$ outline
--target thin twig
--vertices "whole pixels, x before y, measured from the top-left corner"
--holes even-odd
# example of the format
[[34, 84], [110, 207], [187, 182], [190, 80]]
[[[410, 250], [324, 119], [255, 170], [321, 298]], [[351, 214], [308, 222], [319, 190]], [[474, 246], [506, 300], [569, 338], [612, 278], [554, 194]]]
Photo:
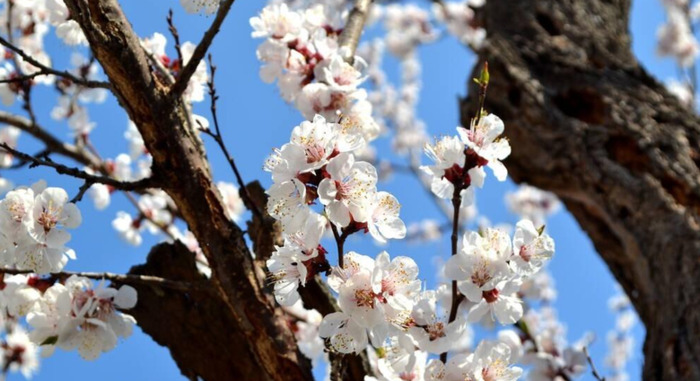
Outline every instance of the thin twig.
[[168, 226], [164, 225], [157, 221], [152, 218], [151, 213], [147, 213], [143, 210], [141, 208], [138, 201], [134, 197], [130, 192], [123, 192], [127, 198], [138, 211], [140, 216], [141, 216], [148, 221], [158, 228], [167, 236], [172, 240], [176, 240], [177, 238], [169, 229], [168, 231]]
[[0, 123], [8, 124], [28, 133], [45, 144], [48, 151], [63, 155], [76, 161], [82, 164], [93, 168], [98, 169], [102, 172], [102, 165], [99, 160], [83, 150], [75, 146], [61, 141], [48, 132], [46, 129], [24, 117], [9, 113], [4, 111], [0, 111]]
[[37, 158], [25, 153], [16, 150], [5, 143], [0, 143], [0, 148], [8, 152], [22, 160], [28, 161], [32, 163], [29, 167], [42, 166], [53, 168], [57, 173], [66, 175], [81, 179], [93, 183], [99, 183], [111, 186], [117, 189], [126, 191], [139, 190], [156, 187], [156, 180], [152, 177], [132, 182], [120, 181], [109, 177], [90, 174], [77, 168], [73, 168], [47, 160]]
[[15, 83], [29, 81], [36, 77], [44, 75], [46, 75], [46, 73], [41, 73], [43, 72], [39, 71], [32, 74], [10, 77], [11, 78], [0, 79], [0, 84], [5, 83]]
[[331, 227], [336, 243], [338, 255], [338, 266], [342, 269], [344, 266], [344, 245], [347, 235], [344, 231], [341, 235], [339, 233], [335, 225], [336, 224], [331, 223]]
[[75, 197], [74, 197], [69, 201], [72, 203], [77, 203], [81, 201], [84, 195], [94, 184], [94, 183], [89, 181], [85, 181], [81, 187], [80, 187], [78, 192]]
[[179, 74], [175, 83], [170, 90], [170, 94], [175, 98], [179, 97], [187, 87], [190, 79], [195, 72], [198, 66], [206, 54], [215, 37], [218, 33], [222, 24], [235, 0], [223, 0], [220, 4], [216, 15], [211, 25], [204, 35], [194, 51], [188, 62]]
[[600, 376], [600, 375], [597, 370], [591, 357], [586, 346], [584, 346], [583, 349], [584, 353], [591, 368], [592, 375], [593, 375], [596, 380], [601, 381], [605, 381], [605, 377]]
[[107, 82], [82, 79], [67, 71], [62, 71], [54, 69], [41, 63], [18, 47], [14, 45], [4, 38], [0, 37], [0, 44], [6, 47], [21, 57], [25, 61], [39, 69], [39, 74], [33, 76], [44, 75], [54, 75], [66, 78], [74, 83], [85, 87], [111, 89], [111, 85]]
[[[31, 105], [31, 97], [32, 83], [29, 81], [23, 81], [19, 83], [21, 87], [21, 94], [24, 102], [23, 109], [26, 110], [33, 124], [36, 124], [36, 116]], [[7, 4], [7, 12], [8, 18], [6, 22], [6, 26], [8, 33], [8, 40], [5, 40], [0, 36], [0, 43], [7, 46], [12, 49], [12, 48], [19, 49], [14, 47], [12, 17], [11, 18], [14, 2], [10, 0]], [[16, 72], [19, 76], [23, 76], [26, 74], [22, 69], [21, 63], [17, 55], [13, 55], [12, 57], [15, 67]]]
[[215, 132], [207, 128], [199, 128], [202, 132], [212, 137], [219, 146], [234, 174], [238, 183], [241, 195], [245, 203], [256, 217], [263, 219], [263, 214], [251, 197], [233, 158], [224, 142], [217, 116], [217, 103], [218, 97], [215, 86], [215, 75], [217, 68], [213, 63], [211, 53], [208, 58], [211, 72], [210, 78], [207, 84], [211, 102], [210, 108], [212, 116]]
[[[144, 285], [149, 286], [153, 286], [186, 292], [196, 290], [204, 289], [203, 284], [171, 280], [149, 275], [119, 274], [104, 272], [71, 272], [66, 271], [47, 274], [58, 279], [64, 279], [74, 275], [96, 280], [108, 280], [116, 283]], [[0, 274], [8, 274], [12, 275], [25, 274], [35, 274], [30, 270], [0, 269]]]
[[168, 24], [168, 28], [174, 40], [175, 44], [175, 48], [178, 58], [180, 65], [184, 65], [184, 63], [181, 49], [181, 45], [178, 31], [174, 24], [173, 17], [173, 12], [171, 8], [166, 19]]
[[[459, 230], [460, 225], [459, 222], [459, 214], [460, 212], [462, 199], [461, 194], [463, 187], [459, 187], [455, 185], [454, 188], [452, 200], [453, 211], [452, 222], [451, 247], [451, 255], [453, 256], [457, 255]], [[457, 315], [459, 304], [461, 303], [463, 295], [459, 291], [457, 285], [457, 281], [453, 280], [451, 284], [452, 297], [451, 298], [451, 304], [448, 324], [454, 322]], [[440, 360], [445, 364], [447, 360], [447, 353], [445, 352], [440, 355]]]

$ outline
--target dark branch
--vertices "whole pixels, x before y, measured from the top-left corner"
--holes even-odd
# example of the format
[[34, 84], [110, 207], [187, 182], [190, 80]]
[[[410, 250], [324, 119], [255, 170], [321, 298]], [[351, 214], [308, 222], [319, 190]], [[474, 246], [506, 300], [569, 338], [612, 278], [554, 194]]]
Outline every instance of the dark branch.
[[65, 143], [59, 140], [42, 127], [26, 118], [3, 111], [0, 111], [0, 123], [8, 124], [28, 133], [42, 142], [46, 145], [46, 150], [57, 153], [70, 158], [80, 163], [93, 168], [101, 168], [101, 163], [97, 158], [73, 145]]
[[40, 75], [54, 75], [66, 78], [73, 82], [82, 86], [93, 88], [100, 88], [111, 89], [110, 83], [106, 82], [88, 80], [80, 78], [67, 71], [60, 71], [52, 68], [41, 63], [25, 52], [0, 36], [0, 44], [6, 47], [20, 56], [23, 60], [40, 69], [39, 72], [24, 77], [28, 77], [33, 78]]
[[591, 357], [586, 346], [584, 346], [583, 349], [584, 352], [591, 369], [591, 372], [594, 378], [599, 381], [605, 381], [605, 377], [600, 376], [600, 375], [597, 370]]
[[155, 179], [151, 177], [132, 182], [125, 181], [121, 181], [108, 177], [90, 174], [77, 168], [68, 167], [49, 160], [37, 158], [25, 153], [16, 150], [5, 143], [0, 143], [0, 148], [22, 160], [31, 162], [30, 167], [43, 166], [53, 168], [57, 173], [66, 175], [81, 179], [91, 184], [98, 183], [108, 185], [120, 190], [129, 191], [143, 190], [149, 188], [157, 187]]
[[[56, 279], [65, 279], [74, 275], [97, 280], [107, 280], [118, 283], [125, 284], [134, 284], [148, 286], [152, 286], [174, 290], [187, 292], [196, 289], [204, 289], [203, 285], [193, 282], [187, 282], [170, 280], [155, 276], [146, 275], [118, 274], [106, 272], [71, 272], [66, 271], [47, 274]], [[23, 274], [35, 274], [35, 272], [28, 270], [6, 269], [0, 269], [0, 274], [8, 274], [12, 275]]]
[[180, 38], [179, 33], [177, 29], [174, 24], [173, 17], [173, 12], [171, 8], [166, 19], [168, 24], [168, 28], [174, 40], [175, 44], [175, 49], [181, 66], [184, 64], [182, 55]]
[[208, 128], [200, 128], [200, 130], [214, 139], [220, 148], [235, 175], [239, 187], [239, 191], [244, 203], [258, 218], [262, 218], [263, 215], [258, 206], [252, 199], [245, 184], [232, 156], [229, 152], [224, 142], [218, 121], [217, 110], [217, 103], [218, 97], [215, 86], [215, 75], [217, 67], [213, 63], [211, 53], [209, 56], [210, 71], [211, 71], [210, 79], [207, 84], [211, 102], [210, 108], [215, 129], [214, 133]]
[[222, 24], [235, 0], [223, 0], [220, 5], [214, 20], [196, 48], [187, 64], [179, 74], [175, 84], [171, 87], [170, 94], [174, 97], [179, 97], [187, 87], [190, 79], [196, 70], [199, 64], [205, 56], [213, 40], [218, 33]]

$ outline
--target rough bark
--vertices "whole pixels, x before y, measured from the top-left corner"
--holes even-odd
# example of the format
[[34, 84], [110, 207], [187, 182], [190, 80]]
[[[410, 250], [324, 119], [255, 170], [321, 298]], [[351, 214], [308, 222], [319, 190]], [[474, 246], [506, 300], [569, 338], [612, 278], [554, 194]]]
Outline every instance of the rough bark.
[[[274, 245], [282, 245], [283, 243], [280, 224], [267, 214], [267, 196], [260, 183], [256, 181], [247, 185], [248, 194], [259, 210], [263, 211], [263, 216], [259, 218], [255, 214], [248, 224], [248, 231], [256, 257], [256, 261], [262, 266], [275, 249]], [[326, 283], [317, 274], [315, 277], [307, 281], [305, 286], [299, 288], [299, 292], [305, 308], [314, 309], [324, 316], [334, 312], [339, 312], [340, 308]], [[335, 369], [334, 380], [357, 381], [363, 381], [365, 375], [372, 375], [367, 354], [364, 352], [360, 354], [344, 354], [329, 353], [331, 367], [336, 364]]]
[[[201, 245], [212, 269], [212, 285], [221, 302], [231, 316], [229, 329], [238, 331], [237, 341], [219, 343], [229, 347], [231, 355], [228, 359], [248, 374], [256, 374], [253, 378], [246, 377], [242, 379], [277, 380], [311, 380], [310, 369], [297, 350], [295, 340], [281, 312], [264, 289], [260, 269], [255, 267], [240, 228], [228, 219], [210, 173], [208, 163], [196, 131], [192, 130], [186, 107], [178, 95], [171, 95], [168, 88], [152, 71], [137, 37], [115, 0], [65, 0], [71, 14], [82, 27], [95, 57], [101, 64], [112, 85], [113, 92], [143, 136], [146, 147], [153, 157], [153, 172], [163, 180], [164, 189], [174, 201], [181, 215]], [[232, 379], [231, 375], [219, 374], [217, 379]]]
[[[693, 111], [684, 107], [641, 67], [631, 52], [628, 28], [630, 2], [626, 0], [492, 0], [487, 2], [480, 16], [489, 36], [480, 54], [481, 61], [488, 60], [492, 72], [486, 108], [504, 120], [513, 151], [506, 164], [513, 179], [552, 191], [558, 195], [591, 238], [596, 248], [631, 299], [646, 327], [644, 378], [650, 380], [700, 380], [700, 238], [700, 119]], [[476, 109], [474, 95], [462, 101], [462, 122], [466, 125]]]
[[[247, 339], [238, 328], [237, 320], [209, 282], [208, 287], [193, 289], [185, 293], [164, 288], [158, 288], [145, 285], [135, 285], [139, 296], [139, 302], [135, 308], [125, 312], [132, 315], [137, 319], [139, 326], [159, 344], [167, 347], [181, 371], [188, 379], [219, 380], [253, 380], [259, 378], [259, 367], [252, 353], [239, 351], [236, 343]], [[174, 280], [200, 284], [207, 279], [197, 271], [193, 254], [182, 244], [178, 242], [174, 244], [159, 244], [152, 249], [145, 264], [133, 267], [128, 273], [138, 275], [152, 275]]]

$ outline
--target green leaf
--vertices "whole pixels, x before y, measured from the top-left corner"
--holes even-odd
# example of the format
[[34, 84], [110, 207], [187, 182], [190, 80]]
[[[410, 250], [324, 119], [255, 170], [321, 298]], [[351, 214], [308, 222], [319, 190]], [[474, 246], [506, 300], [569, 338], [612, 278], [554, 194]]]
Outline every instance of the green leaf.
[[488, 68], [488, 62], [486, 61], [481, 71], [480, 76], [478, 83], [484, 86], [488, 85], [490, 78], [490, 76]]
[[545, 225], [543, 225], [538, 228], [537, 229], [538, 235], [542, 235], [545, 229]]

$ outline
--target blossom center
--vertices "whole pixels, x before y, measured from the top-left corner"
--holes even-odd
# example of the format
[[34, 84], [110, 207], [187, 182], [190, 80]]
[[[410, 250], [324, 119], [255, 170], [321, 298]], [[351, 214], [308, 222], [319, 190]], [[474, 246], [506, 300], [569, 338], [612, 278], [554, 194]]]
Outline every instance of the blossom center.
[[498, 300], [499, 295], [500, 293], [498, 289], [493, 289], [491, 290], [482, 292], [482, 296], [487, 302], [488, 303], [493, 303]]

